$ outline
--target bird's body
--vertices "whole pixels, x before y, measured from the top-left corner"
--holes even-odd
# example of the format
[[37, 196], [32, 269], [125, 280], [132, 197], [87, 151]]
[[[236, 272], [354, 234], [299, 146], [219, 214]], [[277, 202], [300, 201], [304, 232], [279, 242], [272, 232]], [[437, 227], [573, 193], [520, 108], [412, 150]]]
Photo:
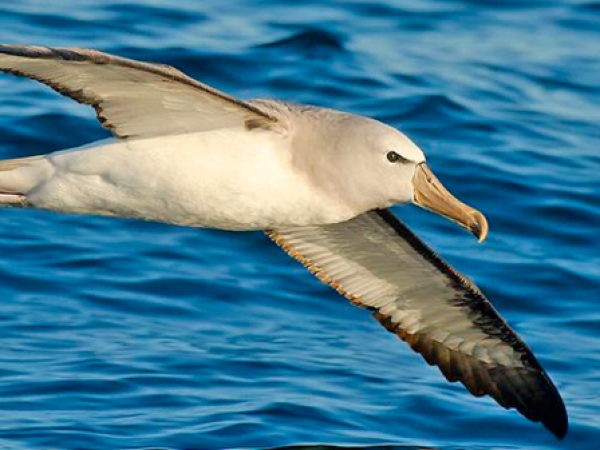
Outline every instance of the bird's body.
[[291, 170], [290, 155], [275, 148], [268, 135], [246, 139], [243, 133], [216, 130], [207, 132], [125, 141], [102, 142], [98, 145], [58, 152], [35, 160], [15, 170], [0, 172], [0, 189], [4, 192], [16, 191], [27, 196], [28, 204], [33, 207], [63, 212], [108, 215], [164, 222], [182, 225], [237, 230], [257, 230], [281, 226], [337, 222], [357, 215], [349, 206], [340, 207], [328, 194], [319, 192], [303, 178], [302, 173]]
[[393, 198], [373, 201], [351, 186], [340, 190], [335, 177], [343, 176], [338, 167], [309, 160], [314, 154], [327, 153], [335, 148], [319, 149], [321, 136], [316, 135], [308, 146], [311, 156], [294, 150], [297, 141], [306, 136], [304, 127], [322, 128], [324, 133], [335, 133], [336, 123], [357, 120], [353, 115], [336, 113], [327, 118], [326, 124], [319, 120], [328, 110], [317, 108], [306, 108], [270, 101], [270, 111], [285, 112], [304, 119], [282, 132], [236, 127], [181, 134], [124, 140], [110, 139], [73, 149], [60, 151], [31, 160], [14, 170], [3, 170], [0, 161], [0, 191], [6, 194], [15, 193], [27, 196], [28, 206], [69, 213], [108, 215], [157, 221], [181, 225], [236, 230], [261, 230], [288, 226], [321, 225], [344, 221], [376, 207], [388, 207], [395, 203]]
[[489, 395], [506, 408], [515, 408], [532, 421], [540, 421], [561, 439], [567, 431], [567, 415], [561, 397], [531, 351], [500, 316], [477, 287], [439, 257], [386, 208], [398, 203], [413, 203], [451, 219], [483, 240], [488, 232], [484, 215], [453, 197], [427, 167], [423, 152], [402, 133], [375, 120], [327, 109], [266, 100], [241, 101], [197, 81], [170, 67], [134, 61], [90, 50], [0, 45], [0, 71], [33, 78], [80, 102], [93, 106], [101, 123], [117, 138], [47, 155], [0, 161], [0, 205], [38, 208], [67, 213], [94, 214], [143, 219], [179, 225], [237, 230], [264, 230], [272, 240], [321, 279], [357, 305], [372, 310], [375, 318], [421, 354], [429, 364], [438, 366], [448, 381], [460, 381], [474, 396]]

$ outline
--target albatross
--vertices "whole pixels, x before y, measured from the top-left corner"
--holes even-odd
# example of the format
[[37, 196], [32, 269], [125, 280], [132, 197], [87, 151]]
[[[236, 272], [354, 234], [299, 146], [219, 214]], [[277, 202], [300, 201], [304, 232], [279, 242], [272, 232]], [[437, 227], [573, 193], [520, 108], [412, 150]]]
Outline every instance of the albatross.
[[93, 107], [101, 124], [113, 133], [114, 138], [50, 154], [0, 161], [0, 205], [7, 206], [141, 219], [185, 226], [237, 230], [263, 230], [273, 242], [355, 305], [368, 309], [387, 330], [397, 335], [430, 364], [437, 366], [448, 381], [459, 381], [475, 396], [490, 395], [502, 408], [514, 408], [530, 420], [542, 424], [561, 440], [566, 435], [568, 419], [560, 394], [529, 348], [493, 307], [479, 288], [435, 253], [389, 209], [393, 205], [411, 203], [450, 219], [484, 241], [489, 227], [483, 214], [455, 198], [439, 181], [425, 162], [425, 154], [403, 133], [376, 120], [331, 109], [272, 100], [240, 100], [189, 77], [171, 66], [136, 61], [88, 49], [9, 45], [0, 45], [0, 71], [36, 80], [75, 100]]

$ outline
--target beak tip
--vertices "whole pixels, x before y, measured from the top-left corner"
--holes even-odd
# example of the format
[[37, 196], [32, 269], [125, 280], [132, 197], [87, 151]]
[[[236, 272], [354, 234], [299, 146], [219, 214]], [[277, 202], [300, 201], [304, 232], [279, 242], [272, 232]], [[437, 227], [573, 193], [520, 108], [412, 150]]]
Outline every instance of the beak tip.
[[472, 233], [478, 238], [478, 242], [481, 243], [485, 241], [488, 235], [489, 229], [487, 220], [484, 215], [477, 211], [473, 215], [474, 221], [470, 228]]
[[480, 243], [486, 240], [489, 229], [487, 221], [485, 217], [482, 213], [463, 203], [451, 195], [443, 186], [431, 171], [427, 165], [423, 162], [418, 164], [412, 181], [414, 191], [413, 202], [419, 206], [441, 215], [453, 221], [470, 232], [477, 238]]

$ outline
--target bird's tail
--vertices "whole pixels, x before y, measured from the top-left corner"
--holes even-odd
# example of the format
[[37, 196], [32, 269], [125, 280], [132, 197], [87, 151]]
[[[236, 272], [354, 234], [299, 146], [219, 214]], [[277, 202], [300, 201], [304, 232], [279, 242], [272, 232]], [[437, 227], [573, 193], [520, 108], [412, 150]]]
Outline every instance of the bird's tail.
[[5, 160], [0, 160], [0, 207], [7, 206], [23, 207], [27, 206], [27, 193], [39, 183], [41, 172], [46, 172], [47, 166], [44, 162], [44, 156], [33, 156], [29, 157]]

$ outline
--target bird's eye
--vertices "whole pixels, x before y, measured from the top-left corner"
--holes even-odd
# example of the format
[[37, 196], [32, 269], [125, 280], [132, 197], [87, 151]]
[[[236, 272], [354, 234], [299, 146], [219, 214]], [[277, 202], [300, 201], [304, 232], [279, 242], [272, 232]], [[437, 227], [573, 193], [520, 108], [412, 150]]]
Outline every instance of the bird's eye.
[[393, 163], [400, 162], [398, 161], [406, 162], [407, 160], [394, 151], [391, 151], [387, 153], [387, 158], [389, 162]]

